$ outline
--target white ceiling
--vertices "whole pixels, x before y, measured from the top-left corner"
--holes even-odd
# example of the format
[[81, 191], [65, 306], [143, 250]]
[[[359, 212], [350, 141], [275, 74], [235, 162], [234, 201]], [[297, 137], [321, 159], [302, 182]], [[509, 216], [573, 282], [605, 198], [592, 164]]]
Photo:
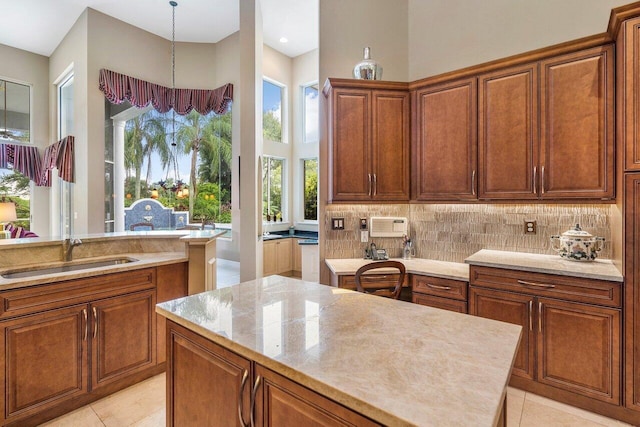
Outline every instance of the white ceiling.
[[[46, 56], [50, 56], [83, 11], [89, 7], [167, 39], [171, 41], [171, 30], [172, 8], [167, 0], [0, 0], [2, 22], [0, 32], [0, 43]], [[263, 19], [263, 42], [290, 57], [294, 57], [318, 47], [318, 0], [261, 0]], [[176, 42], [202, 42], [215, 43], [239, 30], [239, 0], [177, 0], [176, 15]], [[284, 44], [279, 41], [281, 37], [287, 37], [288, 43]]]

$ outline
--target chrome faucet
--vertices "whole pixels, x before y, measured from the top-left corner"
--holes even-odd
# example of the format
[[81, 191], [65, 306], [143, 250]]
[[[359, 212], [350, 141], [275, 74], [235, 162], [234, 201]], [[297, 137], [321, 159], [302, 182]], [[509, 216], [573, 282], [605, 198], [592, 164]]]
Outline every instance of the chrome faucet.
[[66, 240], [65, 241], [63, 247], [64, 248], [65, 256], [65, 261], [70, 261], [72, 260], [72, 256], [73, 248], [82, 244], [82, 241], [78, 238], [70, 238]]

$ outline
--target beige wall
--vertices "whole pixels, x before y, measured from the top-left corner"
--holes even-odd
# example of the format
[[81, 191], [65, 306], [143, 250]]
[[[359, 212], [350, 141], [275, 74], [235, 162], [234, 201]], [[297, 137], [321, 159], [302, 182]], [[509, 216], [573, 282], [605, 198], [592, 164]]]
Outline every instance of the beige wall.
[[485, 0], [408, 0], [409, 55], [409, 80], [415, 80], [568, 41], [606, 32], [611, 8], [629, 4], [630, 0]]

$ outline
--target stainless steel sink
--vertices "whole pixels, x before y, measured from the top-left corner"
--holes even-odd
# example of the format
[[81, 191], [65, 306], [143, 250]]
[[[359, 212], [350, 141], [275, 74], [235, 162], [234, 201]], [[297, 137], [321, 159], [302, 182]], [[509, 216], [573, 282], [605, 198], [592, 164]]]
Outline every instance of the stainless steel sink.
[[87, 269], [111, 266], [129, 263], [139, 261], [134, 258], [116, 258], [105, 260], [73, 263], [52, 267], [35, 268], [25, 269], [19, 269], [11, 270], [1, 274], [2, 277], [8, 279], [31, 277], [64, 272], [69, 272]]

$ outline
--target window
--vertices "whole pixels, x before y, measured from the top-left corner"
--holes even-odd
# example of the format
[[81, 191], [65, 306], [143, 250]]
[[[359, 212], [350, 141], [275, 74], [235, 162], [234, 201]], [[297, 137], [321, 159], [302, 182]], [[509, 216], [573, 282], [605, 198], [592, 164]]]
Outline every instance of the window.
[[319, 106], [318, 97], [318, 83], [314, 83], [309, 85], [303, 86], [303, 95], [304, 99], [303, 104], [304, 136], [303, 141], [306, 143], [317, 143], [319, 140], [318, 128], [319, 124], [319, 119], [318, 110]]
[[[31, 139], [30, 124], [30, 114], [31, 98], [29, 85], [12, 82], [0, 79], [0, 143], [30, 143]], [[31, 186], [30, 180], [21, 173], [11, 169], [0, 169], [0, 195], [8, 198], [16, 204], [17, 221], [12, 224], [30, 230], [30, 208]]]
[[[74, 129], [74, 105], [73, 101], [74, 81], [74, 75], [72, 71], [63, 77], [58, 85], [58, 139], [61, 139], [69, 135], [73, 135]], [[73, 232], [72, 211], [72, 192], [73, 184], [59, 179], [59, 185], [60, 199], [59, 197], [60, 229], [59, 231], [61, 236], [71, 236]]]
[[285, 142], [283, 135], [283, 109], [284, 87], [269, 81], [263, 79], [263, 137], [265, 141], [280, 142]]
[[263, 217], [267, 220], [278, 220], [282, 221], [284, 216], [283, 207], [283, 196], [284, 166], [285, 160], [280, 158], [265, 156], [263, 164], [263, 208]]
[[304, 183], [304, 221], [317, 221], [318, 217], [317, 213], [318, 199], [318, 161], [316, 157], [312, 159], [303, 159]]

